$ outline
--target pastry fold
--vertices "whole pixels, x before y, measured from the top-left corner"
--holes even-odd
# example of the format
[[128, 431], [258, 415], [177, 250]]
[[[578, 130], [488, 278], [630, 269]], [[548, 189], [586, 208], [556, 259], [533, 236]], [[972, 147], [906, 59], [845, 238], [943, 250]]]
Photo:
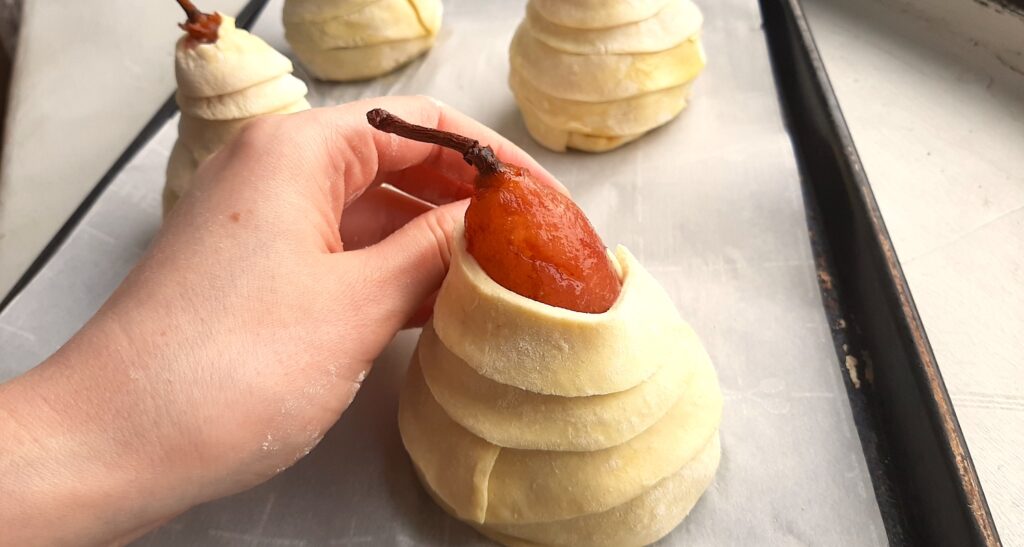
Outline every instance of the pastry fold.
[[427, 51], [432, 45], [440, 27], [443, 9], [441, 0], [286, 0], [284, 12], [284, 22], [286, 38], [305, 67], [319, 79], [337, 81], [362, 80], [382, 75], [398, 68]]
[[570, 28], [595, 29], [608, 28], [637, 22], [654, 16], [672, 0], [530, 0], [537, 10], [554, 23]]
[[680, 36], [689, 39], [699, 34], [703, 21], [703, 16], [695, 4], [688, 1], [672, 1], [664, 4], [661, 10], [649, 17], [630, 24], [592, 29], [578, 29], [560, 25], [544, 17], [535, 2], [528, 4], [526, 23], [531, 33], [543, 42], [561, 52], [585, 55], [604, 55], [654, 53], [669, 50], [681, 43]]
[[622, 288], [618, 300], [607, 312], [596, 314], [581, 313], [540, 303], [507, 290], [492, 280], [466, 250], [463, 228], [459, 228], [454, 236], [452, 263], [440, 290], [434, 309], [434, 328], [445, 347], [486, 378], [536, 393], [571, 397], [608, 394], [630, 389], [651, 377], [665, 361], [668, 341], [675, 337], [682, 320], [667, 293], [624, 247], [619, 247], [614, 258], [622, 273]]
[[512, 546], [545, 545], [581, 545], [589, 547], [614, 547], [647, 545], [655, 542], [669, 533], [687, 516], [712, 481], [720, 461], [721, 449], [717, 433], [699, 452], [676, 473], [660, 481], [644, 493], [623, 504], [602, 512], [560, 521], [520, 524], [498, 524], [476, 527], [483, 533], [501, 543]]
[[434, 320], [425, 326], [400, 396], [399, 424], [403, 442], [426, 489], [450, 512], [500, 542], [512, 545], [645, 545], [665, 535], [683, 519], [712, 480], [719, 461], [718, 431], [723, 403], [714, 366], [693, 330], [680, 318], [669, 297], [628, 251], [620, 247], [614, 257], [624, 283], [618, 301], [604, 314], [587, 314], [544, 305], [508, 291], [486, 276], [466, 249], [462, 227], [455, 231], [451, 267], [436, 301]]
[[164, 214], [168, 212], [189, 186], [193, 174], [200, 164], [236, 135], [246, 123], [259, 116], [295, 112], [311, 108], [306, 99], [307, 86], [292, 75], [292, 62], [261, 39], [236, 26], [233, 18], [222, 14], [216, 43], [197, 43], [184, 35], [177, 43], [175, 53], [175, 70], [178, 87], [176, 100], [181, 110], [178, 139], [173, 148], [168, 162], [163, 200]]
[[491, 380], [479, 374], [468, 364], [446, 348], [437, 336], [431, 322], [424, 327], [416, 353], [423, 366], [424, 377], [434, 397], [452, 419], [475, 435], [501, 447], [540, 450], [573, 451], [593, 451], [624, 443], [649, 427], [664, 416], [692, 378], [693, 371], [684, 365], [691, 360], [707, 359], [694, 332], [682, 324], [671, 344], [671, 351], [662, 356], [660, 365], [650, 378], [631, 388], [611, 394], [577, 397], [565, 397], [537, 393]]
[[[543, 146], [558, 151], [574, 148], [594, 152], [610, 150], [633, 140], [671, 120], [685, 108], [691, 84], [705, 66], [706, 58], [700, 39], [702, 14], [691, 0], [616, 2], [585, 0], [550, 2], [531, 0], [527, 8], [527, 16], [517, 30], [510, 47], [510, 84], [530, 133]], [[627, 12], [636, 16], [625, 22], [620, 12]]]

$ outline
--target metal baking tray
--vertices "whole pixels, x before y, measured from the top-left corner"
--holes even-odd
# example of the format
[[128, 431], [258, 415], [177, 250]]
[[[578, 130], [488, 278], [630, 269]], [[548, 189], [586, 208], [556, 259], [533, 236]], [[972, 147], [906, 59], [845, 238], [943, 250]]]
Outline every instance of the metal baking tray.
[[[707, 17], [705, 34], [711, 65], [695, 89], [694, 104], [674, 123], [615, 153], [599, 156], [547, 153], [528, 140], [504, 87], [504, 67], [495, 75], [459, 72], [434, 53], [394, 75], [363, 84], [330, 85], [311, 81], [311, 103], [331, 104], [359, 97], [427, 90], [508, 135], [564, 180], [608, 241], [627, 243], [666, 286], [715, 357], [727, 401], [723, 426], [724, 461], [715, 483], [691, 515], [663, 544], [998, 545], [999, 540], [948, 396], [881, 217], [797, 0], [718, 0], [700, 3]], [[484, 545], [477, 533], [443, 514], [417, 485], [394, 428], [395, 396], [416, 335], [406, 331], [384, 352], [353, 406], [310, 456], [262, 487], [196, 508], [140, 540], [139, 545]], [[141, 254], [158, 225], [162, 166], [174, 136], [175, 103], [169, 99], [97, 185], [0, 306], [0, 381], [21, 372], [61, 345], [106, 297]], [[481, 66], [503, 62], [504, 46], [496, 37], [509, 32], [522, 13], [518, 3], [448, 0], [445, 26], [461, 26], [458, 34], [444, 29], [435, 50], [472, 51]], [[266, 0], [252, 0], [238, 20], [282, 50], [287, 49]], [[599, 185], [580, 182], [593, 171], [614, 179]], [[712, 100], [711, 92], [731, 94], [732, 104]], [[486, 37], [494, 41], [479, 51], [467, 46]], [[699, 132], [717, 123], [725, 128], [719, 135]], [[484, 109], [479, 99], [503, 103], [499, 109]]]
[[938, 545], [1001, 545], [999, 537], [950, 399], [892, 243], [814, 41], [799, 0], [760, 0], [765, 19], [765, 29], [779, 90], [803, 177], [809, 225], [826, 311], [832, 322], [834, 341], [841, 366], [854, 366], [866, 381], [857, 386], [848, 384], [859, 432], [891, 544]]

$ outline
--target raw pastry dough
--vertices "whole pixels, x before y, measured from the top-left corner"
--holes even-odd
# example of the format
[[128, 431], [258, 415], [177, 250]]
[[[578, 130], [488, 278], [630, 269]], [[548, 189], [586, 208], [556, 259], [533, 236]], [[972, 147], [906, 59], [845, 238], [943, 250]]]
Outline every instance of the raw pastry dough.
[[676, 401], [691, 374], [682, 364], [691, 359], [706, 359], [692, 329], [681, 327], [672, 343], [677, 350], [663, 356], [664, 363], [649, 379], [630, 389], [604, 395], [573, 397], [541, 394], [500, 383], [481, 376], [442, 344], [430, 324], [424, 327], [417, 354], [424, 365], [423, 374], [434, 396], [447, 415], [474, 434], [498, 446], [516, 449], [569, 451], [593, 451], [623, 444], [664, 416]]
[[[701, 73], [706, 61], [699, 35], [703, 19], [699, 10], [691, 0], [612, 2], [597, 0], [548, 1], [530, 0], [526, 18], [517, 30], [510, 47], [510, 85], [522, 111], [528, 130], [543, 146], [559, 151], [574, 148], [596, 152], [616, 148], [671, 120], [685, 108], [691, 82]], [[641, 14], [623, 23], [624, 13]]]
[[286, 0], [284, 11], [284, 22], [286, 37], [298, 57], [315, 77], [326, 80], [342, 81], [366, 79], [385, 74], [409, 62], [430, 48], [440, 27], [443, 8], [440, 0]]
[[[484, 525], [468, 522], [482, 533], [500, 543], [514, 547], [535, 547], [539, 545], [567, 546], [580, 545], [591, 547], [623, 547], [647, 545], [655, 542], [669, 533], [686, 517], [712, 481], [720, 461], [721, 451], [717, 433], [700, 452], [677, 473], [659, 482], [645, 493], [621, 505], [603, 512], [560, 521], [511, 525]], [[417, 475], [432, 498], [448, 512], [454, 513], [453, 509], [426, 481], [422, 472], [416, 467]]]
[[636, 22], [653, 16], [671, 0], [532, 0], [538, 11], [554, 23], [571, 28], [607, 28]]
[[[311, 48], [327, 49], [340, 48], [354, 48], [382, 43], [419, 38], [436, 33], [440, 25], [441, 11], [438, 4], [423, 2], [426, 12], [422, 18], [416, 7], [408, 0], [378, 0], [358, 10], [315, 21], [288, 20], [286, 7], [286, 36], [291, 43], [305, 43]], [[329, 6], [338, 2], [320, 2]]]
[[349, 81], [370, 79], [394, 70], [414, 59], [429, 49], [434, 40], [433, 36], [353, 48], [323, 49], [309, 48], [302, 42], [293, 42], [292, 47], [295, 53], [311, 73], [319, 79], [333, 81]]
[[221, 121], [240, 120], [280, 110], [305, 97], [308, 88], [302, 81], [286, 73], [285, 77], [276, 77], [267, 81], [255, 84], [239, 92], [207, 97], [189, 97], [179, 93], [176, 98], [182, 112], [200, 120]]
[[624, 443], [662, 418], [678, 397], [693, 372], [683, 365], [690, 360], [704, 359], [703, 350], [693, 330], [681, 324], [675, 337], [668, 345], [674, 348], [661, 357], [663, 362], [651, 378], [630, 389], [615, 393], [585, 397], [564, 397], [540, 394], [496, 382], [478, 374], [475, 370], [448, 350], [439, 340], [431, 323], [424, 327], [417, 351], [426, 380], [435, 398], [452, 419], [475, 435], [500, 446], [536, 450], [593, 451]]
[[654, 53], [671, 49], [680, 43], [680, 36], [691, 37], [698, 35], [704, 19], [696, 5], [691, 2], [669, 2], [656, 14], [633, 24], [597, 29], [579, 29], [567, 28], [550, 21], [539, 12], [535, 1], [527, 6], [527, 23], [531, 31], [538, 39], [562, 52], [581, 54], [600, 54], [604, 55], [619, 54]]
[[684, 518], [711, 481], [719, 461], [718, 427], [721, 419], [722, 398], [714, 368], [695, 334], [677, 313], [668, 296], [627, 250], [620, 247], [615, 255], [624, 286], [617, 303], [605, 314], [586, 314], [540, 304], [505, 289], [486, 276], [466, 250], [463, 229], [458, 228], [454, 240], [452, 265], [436, 301], [434, 322], [426, 325], [401, 393], [399, 423], [403, 441], [427, 490], [450, 512], [500, 542], [512, 545], [643, 545], [663, 537]]
[[653, 425], [623, 444], [589, 452], [527, 450], [500, 447], [478, 438], [452, 420], [437, 402], [425, 381], [418, 361], [414, 361], [408, 374], [402, 397], [399, 420], [408, 451], [431, 485], [462, 518], [485, 524], [518, 524], [563, 520], [608, 510], [637, 497], [661, 480], [677, 472], [688, 462], [716, 435], [721, 413], [722, 400], [715, 373], [709, 362], [698, 363], [691, 383], [668, 412]]
[[460, 228], [456, 233], [451, 267], [443, 283], [434, 308], [434, 326], [438, 336], [447, 348], [483, 376], [495, 381], [537, 393], [570, 397], [607, 394], [629, 389], [650, 378], [662, 363], [681, 320], [667, 293], [624, 247], [619, 247], [615, 255], [623, 272], [623, 285], [618, 301], [604, 314], [587, 314], [542, 304], [512, 292], [492, 281], [466, 250], [464, 232]]
[[379, 1], [380, 0], [349, 0], [341, 2], [333, 2], [321, 0], [286, 0], [283, 11], [283, 19], [286, 23], [318, 21], [345, 16], [363, 9]]
[[222, 14], [216, 43], [200, 45], [185, 35], [177, 42], [175, 71], [178, 85], [176, 99], [181, 110], [178, 139], [171, 152], [166, 173], [166, 184], [163, 194], [164, 214], [168, 212], [188, 188], [192, 175], [199, 165], [226, 143], [248, 122], [258, 116], [295, 112], [311, 108], [305, 97], [307, 89], [304, 83], [291, 75], [292, 65], [290, 61], [259, 38], [242, 29], [236, 28], [234, 19]]
[[621, 146], [642, 137], [645, 133], [638, 133], [616, 137], [612, 136], [601, 136], [567, 131], [548, 124], [541, 119], [538, 114], [526, 108], [520, 108], [526, 126], [532, 137], [540, 144], [552, 150], [563, 151], [570, 148], [587, 152], [604, 152]]
[[[179, 142], [188, 143], [188, 147], [194, 157], [200, 162], [212, 155], [226, 142], [235, 136], [253, 117], [247, 117], [222, 121], [205, 119], [193, 116], [184, 116], [179, 119], [178, 130]], [[303, 98], [298, 101], [288, 105], [283, 108], [266, 112], [264, 114], [286, 114], [309, 109], [309, 103]]]
[[604, 102], [625, 99], [641, 94], [682, 85], [692, 80], [703, 67], [703, 54], [699, 41], [686, 39], [669, 49], [654, 53], [620, 54], [613, 55], [564, 53], [536, 38], [526, 27], [520, 26], [512, 41], [510, 59], [511, 67], [544, 93], [560, 98], [592, 102]]
[[488, 480], [501, 448], [471, 434], [450, 419], [433, 397], [423, 378], [417, 357], [414, 356], [401, 393], [399, 409], [399, 425], [403, 442], [417, 468], [438, 495], [445, 499], [457, 517], [472, 522], [483, 522], [488, 506]]
[[546, 147], [557, 150], [563, 150], [569, 147], [581, 150], [597, 152], [620, 145], [640, 137], [647, 131], [669, 121], [685, 108], [689, 94], [690, 83], [611, 102], [588, 102], [557, 98], [543, 93], [519, 75], [515, 69], [510, 72], [510, 82], [521, 105], [523, 118], [533, 137]]
[[561, 521], [521, 524], [477, 526], [483, 533], [506, 545], [584, 545], [590, 547], [618, 547], [648, 545], [665, 536], [685, 518], [712, 481], [720, 461], [720, 442], [717, 433], [695, 457], [674, 474], [660, 481], [645, 493], [623, 504], [603, 512]]

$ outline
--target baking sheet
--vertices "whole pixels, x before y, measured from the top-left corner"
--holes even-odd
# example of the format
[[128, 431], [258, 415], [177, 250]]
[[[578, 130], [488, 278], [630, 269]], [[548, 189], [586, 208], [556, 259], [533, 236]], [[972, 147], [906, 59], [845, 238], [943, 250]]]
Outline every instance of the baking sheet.
[[[715, 482], [687, 520], [663, 542], [667, 545], [882, 545], [886, 540], [819, 294], [807, 232], [799, 176], [778, 105], [756, 0], [702, 1], [709, 66], [695, 86], [693, 103], [678, 120], [635, 143], [607, 155], [549, 153], [530, 141], [506, 85], [508, 41], [523, 12], [523, 1], [458, 0], [446, 2], [445, 24], [435, 48], [425, 58], [392, 75], [362, 85], [311, 84], [310, 101], [317, 106], [385, 94], [431, 94], [489, 125], [524, 147], [568, 186], [608, 244], [625, 243], [663, 284], [704, 341], [717, 366], [726, 403], [722, 425], [723, 460]], [[400, 442], [395, 421], [398, 388], [417, 333], [401, 333], [382, 355], [355, 402], [317, 449], [293, 468], [254, 490], [196, 508], [137, 542], [141, 545], [486, 545], [483, 539], [439, 510], [418, 486]], [[0, 316], [0, 381], [26, 370], [55, 350], [98, 308], [138, 258], [159, 226], [159, 197], [164, 165], [175, 136], [174, 123], [167, 125], [120, 174], [51, 261]], [[286, 52], [280, 21], [281, 0], [272, 0], [253, 31]]]

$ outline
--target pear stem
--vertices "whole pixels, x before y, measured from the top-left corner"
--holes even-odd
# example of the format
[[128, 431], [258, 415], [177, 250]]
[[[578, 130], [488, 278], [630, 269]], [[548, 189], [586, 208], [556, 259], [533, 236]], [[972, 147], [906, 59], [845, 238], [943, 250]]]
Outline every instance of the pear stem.
[[496, 174], [501, 170], [502, 165], [490, 146], [481, 146], [480, 142], [474, 139], [453, 133], [410, 123], [382, 109], [378, 108], [367, 112], [366, 116], [370, 125], [379, 130], [413, 140], [437, 145], [454, 150], [462, 155], [466, 162], [476, 168], [480, 175], [485, 176]]
[[219, 27], [221, 23], [221, 18], [218, 13], [210, 14], [205, 13], [200, 10], [189, 0], [177, 0], [177, 2], [185, 12], [187, 16], [187, 22], [179, 24], [179, 27], [186, 31], [193, 40], [202, 43], [213, 43], [217, 41]]

